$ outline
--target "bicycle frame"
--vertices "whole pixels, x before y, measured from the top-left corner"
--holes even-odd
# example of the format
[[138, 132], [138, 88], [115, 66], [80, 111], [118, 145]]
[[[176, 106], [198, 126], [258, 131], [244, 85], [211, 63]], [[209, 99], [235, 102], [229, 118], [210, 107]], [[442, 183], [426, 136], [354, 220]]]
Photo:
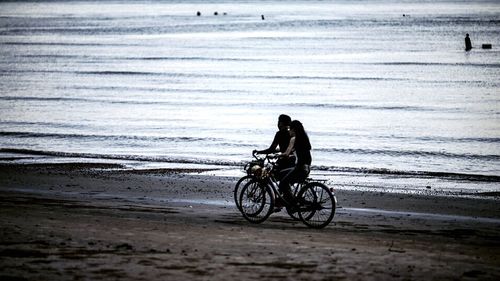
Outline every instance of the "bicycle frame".
[[[257, 177], [261, 182], [267, 186], [271, 187], [271, 190], [272, 200], [276, 201], [277, 196], [287, 204], [285, 205], [289, 205], [289, 204], [279, 191], [278, 181], [274, 175], [276, 164], [277, 154], [267, 154], [263, 159], [259, 158], [255, 155], [252, 155], [258, 160], [264, 160], [265, 166], [266, 167], [262, 167], [261, 178]], [[297, 196], [301, 189], [305, 187], [312, 179], [308, 178], [301, 182], [293, 183], [291, 187], [292, 189], [292, 195]], [[291, 170], [292, 168], [288, 168]]]

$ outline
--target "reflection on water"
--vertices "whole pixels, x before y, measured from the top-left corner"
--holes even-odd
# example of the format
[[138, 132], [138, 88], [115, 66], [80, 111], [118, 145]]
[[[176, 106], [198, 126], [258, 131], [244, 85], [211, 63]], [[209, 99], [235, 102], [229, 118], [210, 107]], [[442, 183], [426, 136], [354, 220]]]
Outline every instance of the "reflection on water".
[[[484, 42], [499, 46], [498, 19], [500, 4], [491, 2], [434, 1], [430, 2], [406, 1], [405, 5], [388, 1], [327, 2], [291, 1], [257, 1], [251, 3], [154, 1], [142, 2], [117, 1], [81, 2], [0, 3], [0, 93], [0, 147], [3, 153], [37, 155], [37, 161], [69, 157], [98, 159], [147, 166], [170, 167], [171, 163], [224, 166], [235, 166], [249, 160], [251, 150], [268, 146], [275, 132], [277, 115], [284, 113], [302, 121], [310, 136], [313, 148], [313, 165], [319, 171], [353, 171], [357, 173], [389, 171], [405, 175], [426, 174], [500, 175], [500, 115], [498, 50], [473, 49], [469, 54], [463, 51], [463, 38], [468, 31], [475, 47]], [[226, 15], [212, 16], [215, 8]], [[199, 18], [195, 14], [197, 10], [204, 12]]]

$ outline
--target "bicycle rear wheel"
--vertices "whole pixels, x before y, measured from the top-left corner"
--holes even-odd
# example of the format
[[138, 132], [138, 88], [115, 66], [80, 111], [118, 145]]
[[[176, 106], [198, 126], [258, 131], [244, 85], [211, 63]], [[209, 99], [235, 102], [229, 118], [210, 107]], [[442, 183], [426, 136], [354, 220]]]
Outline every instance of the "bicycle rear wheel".
[[270, 188], [267, 187], [267, 185], [255, 180], [252, 180], [243, 186], [240, 196], [240, 205], [242, 214], [245, 219], [252, 223], [260, 223], [266, 220], [270, 216], [273, 211], [274, 207], [274, 199], [271, 193]]
[[240, 210], [241, 211], [240, 201], [240, 197], [243, 186], [250, 181], [254, 179], [254, 177], [249, 175], [248, 175], [239, 179], [235, 186], [233, 193], [234, 193], [234, 200], [236, 205], [239, 211]]
[[298, 197], [301, 204], [298, 212], [299, 216], [303, 223], [312, 228], [324, 228], [331, 222], [335, 214], [336, 203], [336, 199], [334, 195], [326, 185], [318, 182], [313, 182], [306, 185], [300, 192]]

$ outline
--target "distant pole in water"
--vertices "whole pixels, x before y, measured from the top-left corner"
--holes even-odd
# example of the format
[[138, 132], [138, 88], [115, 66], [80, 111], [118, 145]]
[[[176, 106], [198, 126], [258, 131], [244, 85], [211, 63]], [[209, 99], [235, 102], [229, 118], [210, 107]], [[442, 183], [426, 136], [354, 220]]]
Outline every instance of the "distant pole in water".
[[265, 20], [265, 19], [264, 15], [261, 15], [261, 19], [264, 20]]
[[470, 38], [468, 33], [467, 32], [465, 39], [465, 49], [466, 51], [470, 51], [472, 48], [472, 46]]
[[197, 16], [201, 16], [201, 12], [199, 11], [197, 11]]

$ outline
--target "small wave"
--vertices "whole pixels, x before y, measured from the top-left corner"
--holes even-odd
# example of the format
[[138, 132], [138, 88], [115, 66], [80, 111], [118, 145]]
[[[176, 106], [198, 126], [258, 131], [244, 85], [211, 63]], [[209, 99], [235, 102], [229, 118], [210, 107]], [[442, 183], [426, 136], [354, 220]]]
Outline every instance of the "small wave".
[[123, 56], [125, 57], [115, 56], [100, 56], [78, 55], [72, 55], [50, 54], [40, 54], [34, 55], [30, 54], [26, 54], [19, 57], [38, 59], [36, 58], [45, 59], [75, 59], [90, 60], [88, 59], [97, 60], [113, 60], [118, 61], [122, 60], [129, 61], [185, 61], [254, 61], [263, 61], [267, 59], [236, 58], [232, 58], [210, 57], [131, 57]]
[[33, 132], [0, 132], [0, 136], [20, 138], [38, 138], [61, 139], [71, 139], [84, 141], [107, 142], [119, 143], [120, 142], [125, 142], [130, 146], [136, 145], [137, 142], [154, 143], [202, 143], [204, 144], [209, 143], [212, 145], [223, 147], [253, 147], [253, 145], [239, 142], [232, 142], [225, 139], [209, 137], [204, 138], [200, 137], [176, 137], [154, 136], [121, 135], [106, 135], [84, 134], [47, 133]]
[[227, 161], [213, 160], [199, 159], [159, 156], [128, 155], [112, 154], [103, 154], [81, 153], [50, 151], [38, 150], [6, 148], [1, 148], [0, 153], [8, 153], [29, 155], [46, 156], [70, 158], [79, 158], [102, 159], [112, 160], [133, 161], [155, 162], [164, 163], [196, 164], [205, 165], [228, 166], [240, 166], [242, 162]]
[[496, 63], [451, 63], [429, 62], [378, 62], [376, 63], [361, 63], [359, 64], [370, 65], [385, 65], [406, 66], [468, 66], [484, 68], [500, 68], [500, 64]]
[[451, 18], [446, 16], [439, 16], [437, 17], [431, 17], [433, 18], [427, 17], [417, 18], [417, 24], [432, 26], [442, 25], [444, 21], [444, 23], [454, 26], [459, 26], [466, 25], [470, 26], [477, 25], [487, 25], [492, 24], [493, 26], [500, 24], [500, 20], [486, 17], [482, 18], [468, 17], [455, 17]]
[[205, 74], [183, 73], [172, 73], [150, 72], [119, 71], [82, 71], [80, 72], [74, 72], [77, 74], [100, 75], [144, 75], [159, 76], [182, 77], [205, 78], [209, 77], [216, 78], [221, 78], [254, 79], [271, 79], [294, 80], [304, 79], [319, 80], [342, 80], [365, 81], [405, 81], [409, 79], [391, 78], [369, 77], [346, 77], [324, 76], [308, 76], [286, 75], [237, 75], [215, 74], [211, 74], [207, 73]]
[[472, 142], [483, 143], [496, 143], [500, 144], [500, 138], [496, 137], [452, 137], [435, 135], [435, 136], [430, 135], [426, 136], [417, 136], [395, 135], [390, 134], [386, 135], [360, 134], [359, 132], [353, 133], [341, 132], [335, 132], [316, 131], [312, 132], [315, 136], [322, 137], [350, 138], [360, 138], [380, 140], [404, 140], [412, 142], [417, 141], [429, 142], [450, 143], [468, 143]]
[[382, 168], [361, 168], [347, 167], [325, 166], [313, 166], [312, 168], [320, 171], [339, 172], [345, 173], [366, 174], [393, 175], [397, 176], [416, 177], [446, 178], [456, 180], [480, 181], [489, 182], [500, 182], [500, 176], [492, 175], [471, 174], [463, 173], [442, 172], [424, 171], [410, 171], [394, 170]]
[[[52, 122], [46, 121], [33, 122], [25, 121], [4, 121], [0, 123], [0, 124], [5, 125], [23, 126], [50, 127], [64, 128], [71, 129], [80, 129], [85, 128], [85, 126], [81, 124]], [[11, 132], [6, 132], [9, 133]]]
[[[15, 101], [15, 100], [26, 101], [40, 101], [63, 102], [67, 101], [74, 102], [99, 103], [116, 104], [139, 105], [150, 105], [191, 106], [195, 106], [200, 105], [200, 102], [196, 100], [183, 101], [179, 100], [172, 101], [158, 100], [120, 100], [116, 99], [80, 98], [56, 97], [17, 97], [8, 96], [4, 97], [0, 97], [0, 100]], [[224, 103], [224, 106], [239, 106], [243, 105], [248, 106], [253, 106], [252, 104], [248, 104], [245, 102], [240, 102], [236, 103]], [[203, 101], [203, 105], [208, 106], [216, 106], [221, 105], [218, 101], [210, 102]]]
[[494, 81], [476, 80], [414, 80], [420, 83], [432, 84], [449, 85], [463, 84], [466, 85], [475, 85], [479, 87], [492, 88], [496, 88], [500, 87], [500, 83]]
[[439, 108], [424, 107], [412, 106], [388, 106], [366, 105], [342, 104], [323, 104], [301, 103], [295, 103], [293, 104], [287, 104], [287, 106], [294, 107], [314, 107], [321, 108], [344, 109], [357, 109], [380, 110], [393, 110], [414, 111], [443, 111], [443, 109]]
[[81, 46], [85, 47], [100, 46], [119, 47], [126, 46], [143, 46], [139, 44], [132, 44], [104, 43], [75, 43], [53, 42], [2, 42], [0, 45], [12, 45], [17, 46], [15, 45], [26, 46]]
[[171, 60], [192, 61], [190, 60], [197, 61], [201, 61], [199, 60], [208, 61], [263, 61], [263, 59], [257, 59], [235, 58], [230, 58], [208, 57], [126, 57], [120, 58], [122, 57], [117, 57], [114, 59], [121, 60], [154, 60], [156, 61]]
[[62, 102], [67, 102], [65, 101], [74, 102], [99, 103], [119, 104], [148, 105], [154, 104], [155, 105], [162, 104], [166, 104], [170, 105], [175, 103], [155, 101], [155, 100], [151, 101], [139, 100], [123, 100], [107, 99], [85, 98], [56, 97], [31, 97], [27, 96], [19, 97], [5, 96], [7, 97], [0, 97], [0, 100], [15, 101], [15, 100], [26, 101], [39, 101]]
[[150, 75], [159, 75], [162, 73], [151, 72], [131, 71], [77, 71], [74, 73], [79, 74], [98, 75], [139, 75], [143, 76]]
[[[490, 143], [500, 143], [500, 138], [492, 137], [465, 137], [461, 138], [445, 137], [415, 137], [414, 139], [418, 140], [427, 141], [431, 141], [450, 142], [469, 143], [469, 142]], [[406, 137], [405, 139], [411, 139], [407, 137]]]
[[436, 157], [451, 158], [466, 159], [468, 160], [473, 159], [477, 159], [493, 161], [500, 161], [500, 155], [491, 155], [469, 154], [462, 154], [446, 152], [428, 151], [422, 151], [386, 150], [364, 149], [341, 149], [331, 148], [325, 149], [320, 148], [315, 150], [323, 152], [329, 152], [347, 154], [351, 154], [386, 155], [396, 157], [404, 156], [421, 157]]
[[22, 57], [27, 58], [60, 58], [69, 59], [80, 58], [85, 59], [92, 58], [89, 56], [69, 55], [53, 54], [48, 55], [40, 54], [34, 55], [28, 54], [24, 55], [22, 55]]
[[351, 81], [410, 81], [410, 79], [400, 78], [376, 77], [357, 77], [335, 76], [322, 76], [276, 75], [238, 75], [216, 74], [210, 73], [198, 74], [194, 73], [158, 72], [130, 71], [69, 71], [47, 70], [9, 70], [5, 69], [0, 71], [3, 74], [28, 73], [71, 73], [79, 75], [112, 75], [135, 76], [152, 76], [182, 78], [186, 77], [189, 78], [214, 78], [237, 79], [269, 79], [292, 80], [338, 80], [342, 81], [346, 80]]
[[[384, 136], [378, 136], [375, 138], [384, 139], [394, 139], [414, 141], [415, 140], [429, 142], [453, 143], [468, 143], [472, 142], [485, 143], [500, 143], [500, 138], [494, 137], [455, 137], [433, 136], [419, 136], [415, 137], [401, 136], [388, 135]], [[351, 135], [347, 135], [348, 137], [352, 137]]]
[[35, 101], [90, 101], [92, 100], [82, 98], [78, 98], [58, 97], [42, 97], [22, 96], [18, 97], [14, 96], [2, 96], [1, 98], [0, 96], [0, 100], [4, 100], [11, 101], [16, 100]]
[[[22, 96], [18, 97], [14, 96], [5, 96], [0, 98], [0, 100], [14, 101], [18, 100], [23, 101], [46, 101], [63, 102], [67, 101], [95, 103], [123, 104], [142, 105], [180, 105], [178, 106], [200, 105], [199, 101], [194, 100], [184, 101], [177, 100], [175, 101], [153, 100], [130, 100], [108, 99], [89, 98], [55, 97], [44, 97]], [[429, 107], [405, 106], [387, 106], [365, 105], [341, 104], [327, 104], [305, 103], [286, 103], [278, 105], [281, 107], [301, 107], [318, 108], [341, 109], [381, 110], [419, 111], [424, 111], [428, 112], [435, 111], [449, 111], [450, 109], [433, 108]], [[242, 102], [235, 102], [231, 103], [225, 102], [223, 106], [242, 106], [249, 107], [255, 105], [246, 101]], [[219, 101], [211, 102], [202, 101], [205, 106], [217, 106], [222, 104]], [[89, 89], [91, 88], [95, 90], [104, 89], [100, 87], [82, 87], [82, 89]], [[118, 90], [118, 88], [112, 87], [108, 87], [107, 90]], [[155, 89], [155, 91], [164, 91], [161, 89]], [[184, 92], [183, 88], [178, 91]], [[206, 91], [208, 93], [215, 91]], [[202, 91], [194, 91], [198, 93]], [[125, 89], [132, 90], [127, 88]]]
[[146, 87], [120, 86], [81, 86], [66, 85], [55, 87], [58, 89], [66, 90], [70, 89], [77, 90], [106, 90], [133, 91], [162, 92], [185, 93], [204, 93], [202, 94], [211, 93], [219, 93], [240, 94], [244, 93], [247, 94], [251, 91], [238, 90], [234, 89], [208, 89], [204, 88], [200, 89], [192, 88], [187, 89], [181, 88], [174, 88], [170, 87], [168, 88]]
[[339, 76], [284, 76], [278, 75], [276, 76], [249, 76], [249, 77], [254, 78], [258, 78], [281, 79], [302, 79], [325, 80], [338, 80], [359, 81], [408, 81], [408, 79], [400, 78], [375, 77], [351, 77], [343, 76], [345, 77]]
[[0, 136], [10, 136], [22, 138], [48, 138], [71, 139], [84, 139], [105, 140], [124, 141], [128, 140], [141, 141], [158, 141], [181, 142], [205, 142], [203, 141], [217, 142], [219, 143], [224, 141], [224, 139], [216, 138], [209, 138], [187, 137], [174, 137], [152, 136], [145, 136], [123, 135], [110, 135], [78, 134], [51, 133], [29, 132], [7, 132], [3, 131], [5, 132], [0, 132]]
[[289, 75], [231, 75], [225, 74], [203, 73], [204, 74], [192, 73], [164, 72], [127, 71], [69, 71], [47, 70], [14, 70], [2, 69], [0, 73], [4, 74], [29, 73], [59, 73], [83, 75], [112, 75], [135, 76], [151, 76], [179, 78], [203, 78], [242, 79], [268, 79], [291, 80], [325, 80], [348, 81], [403, 81], [407, 82], [416, 81], [420, 83], [443, 84], [475, 84], [487, 87], [496, 87], [500, 84], [496, 82], [477, 80], [416, 80], [412, 78], [375, 77], [334, 76], [323, 76]]

